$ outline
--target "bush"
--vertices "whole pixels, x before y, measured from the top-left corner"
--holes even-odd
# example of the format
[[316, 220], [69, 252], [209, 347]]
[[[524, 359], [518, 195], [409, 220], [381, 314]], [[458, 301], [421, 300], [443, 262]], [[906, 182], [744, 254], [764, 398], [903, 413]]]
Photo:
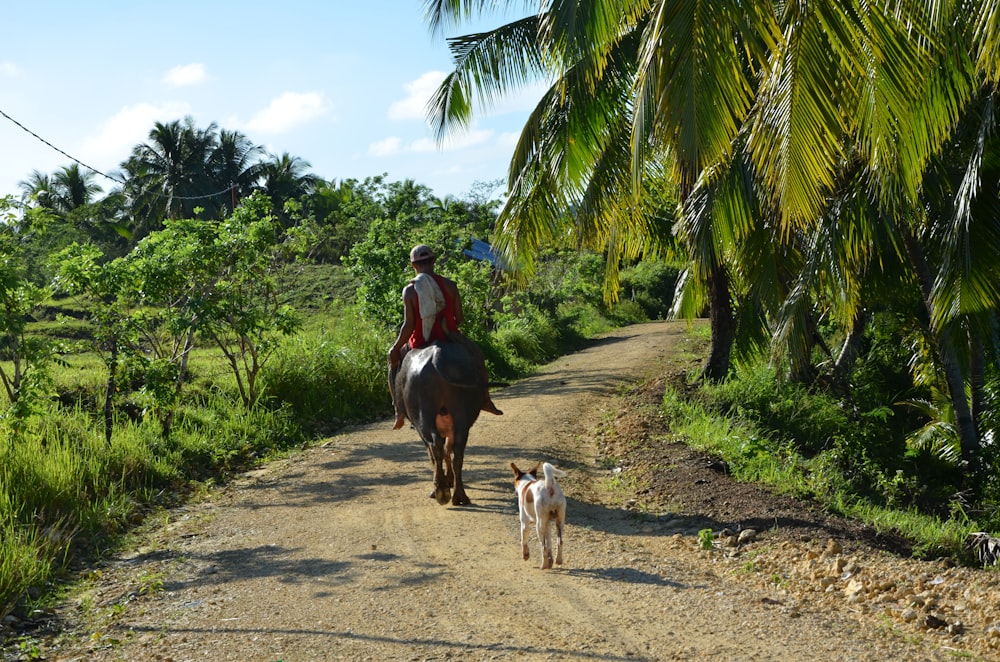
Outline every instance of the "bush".
[[524, 317], [512, 318], [500, 325], [493, 334], [495, 341], [498, 345], [507, 348], [515, 356], [529, 363], [536, 364], [544, 363], [558, 355], [559, 351], [559, 333], [554, 323], [534, 310], [530, 315]]
[[391, 399], [388, 392], [386, 366], [386, 352], [392, 341], [387, 332], [369, 325], [351, 314], [337, 322], [337, 329], [322, 329], [301, 333], [285, 342], [266, 367], [263, 378], [265, 398], [275, 406], [289, 405], [295, 417], [306, 429], [313, 431], [330, 431], [350, 421], [368, 420], [391, 413]]
[[629, 301], [639, 306], [647, 319], [666, 319], [672, 309], [674, 293], [680, 273], [679, 269], [666, 263], [649, 260], [641, 262], [622, 271], [620, 279], [621, 283], [621, 298], [623, 302]]

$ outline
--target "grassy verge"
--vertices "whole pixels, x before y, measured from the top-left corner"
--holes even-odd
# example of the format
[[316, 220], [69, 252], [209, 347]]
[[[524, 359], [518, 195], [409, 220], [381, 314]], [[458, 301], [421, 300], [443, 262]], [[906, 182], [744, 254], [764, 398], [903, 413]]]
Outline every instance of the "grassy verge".
[[795, 435], [820, 437], [838, 425], [837, 417], [829, 415], [828, 403], [804, 392], [799, 398], [778, 395], [776, 382], [772, 380], [771, 392], [766, 396], [771, 410], [779, 410], [783, 403], [790, 408], [786, 415], [796, 419], [795, 424], [784, 425], [774, 420], [762, 425], [758, 417], [729, 401], [734, 385], [732, 381], [720, 385], [688, 384], [682, 389], [667, 386], [662, 408], [672, 430], [690, 446], [723, 459], [736, 480], [767, 485], [776, 492], [814, 501], [829, 511], [862, 521], [881, 531], [895, 531], [914, 542], [914, 555], [928, 558], [946, 556], [969, 561], [964, 545], [967, 535], [980, 529], [980, 525], [961, 514], [946, 517], [922, 511], [913, 505], [899, 506], [893, 504], [890, 481], [863, 491], [844, 469], [840, 450], [843, 444], [832, 443], [816, 452], [802, 452], [813, 446]]

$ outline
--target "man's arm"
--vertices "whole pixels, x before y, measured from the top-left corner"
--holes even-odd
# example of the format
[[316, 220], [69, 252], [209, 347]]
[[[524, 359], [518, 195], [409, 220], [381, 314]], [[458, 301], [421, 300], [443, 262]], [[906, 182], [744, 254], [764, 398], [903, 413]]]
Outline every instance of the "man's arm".
[[393, 368], [400, 363], [400, 350], [407, 343], [415, 328], [416, 312], [416, 295], [415, 290], [412, 285], [407, 285], [403, 291], [404, 313], [404, 318], [396, 339], [388, 354], [388, 359]]

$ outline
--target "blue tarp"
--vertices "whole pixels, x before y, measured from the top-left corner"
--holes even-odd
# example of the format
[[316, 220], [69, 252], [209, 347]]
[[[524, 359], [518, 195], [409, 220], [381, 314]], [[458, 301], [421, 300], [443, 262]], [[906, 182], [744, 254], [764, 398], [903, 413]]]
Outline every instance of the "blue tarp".
[[503, 264], [492, 248], [487, 242], [473, 238], [471, 248], [463, 250], [463, 254], [478, 261], [489, 261], [495, 267], [501, 269], [505, 268]]

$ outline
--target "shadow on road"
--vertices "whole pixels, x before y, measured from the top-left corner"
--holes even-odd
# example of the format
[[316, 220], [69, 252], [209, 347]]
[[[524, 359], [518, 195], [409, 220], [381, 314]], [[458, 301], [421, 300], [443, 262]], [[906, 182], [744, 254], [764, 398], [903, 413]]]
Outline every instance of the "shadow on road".
[[[518, 645], [512, 642], [485, 644], [452, 641], [434, 638], [402, 639], [388, 636], [372, 635], [348, 631], [293, 628], [173, 627], [167, 628], [136, 626], [130, 629], [135, 632], [149, 632], [166, 635], [173, 634], [205, 634], [220, 635], [224, 634], [266, 637], [273, 636], [320, 637], [329, 639], [331, 644], [339, 640], [361, 641], [376, 644], [398, 645], [408, 651], [418, 652], [423, 647], [451, 649], [469, 654], [477, 653], [508, 654], [554, 657], [558, 659], [573, 660], [628, 661], [633, 662], [646, 659], [626, 652], [620, 655], [604, 654], [559, 647], [539, 645]], [[331, 652], [336, 653], [336, 647], [332, 646]]]

